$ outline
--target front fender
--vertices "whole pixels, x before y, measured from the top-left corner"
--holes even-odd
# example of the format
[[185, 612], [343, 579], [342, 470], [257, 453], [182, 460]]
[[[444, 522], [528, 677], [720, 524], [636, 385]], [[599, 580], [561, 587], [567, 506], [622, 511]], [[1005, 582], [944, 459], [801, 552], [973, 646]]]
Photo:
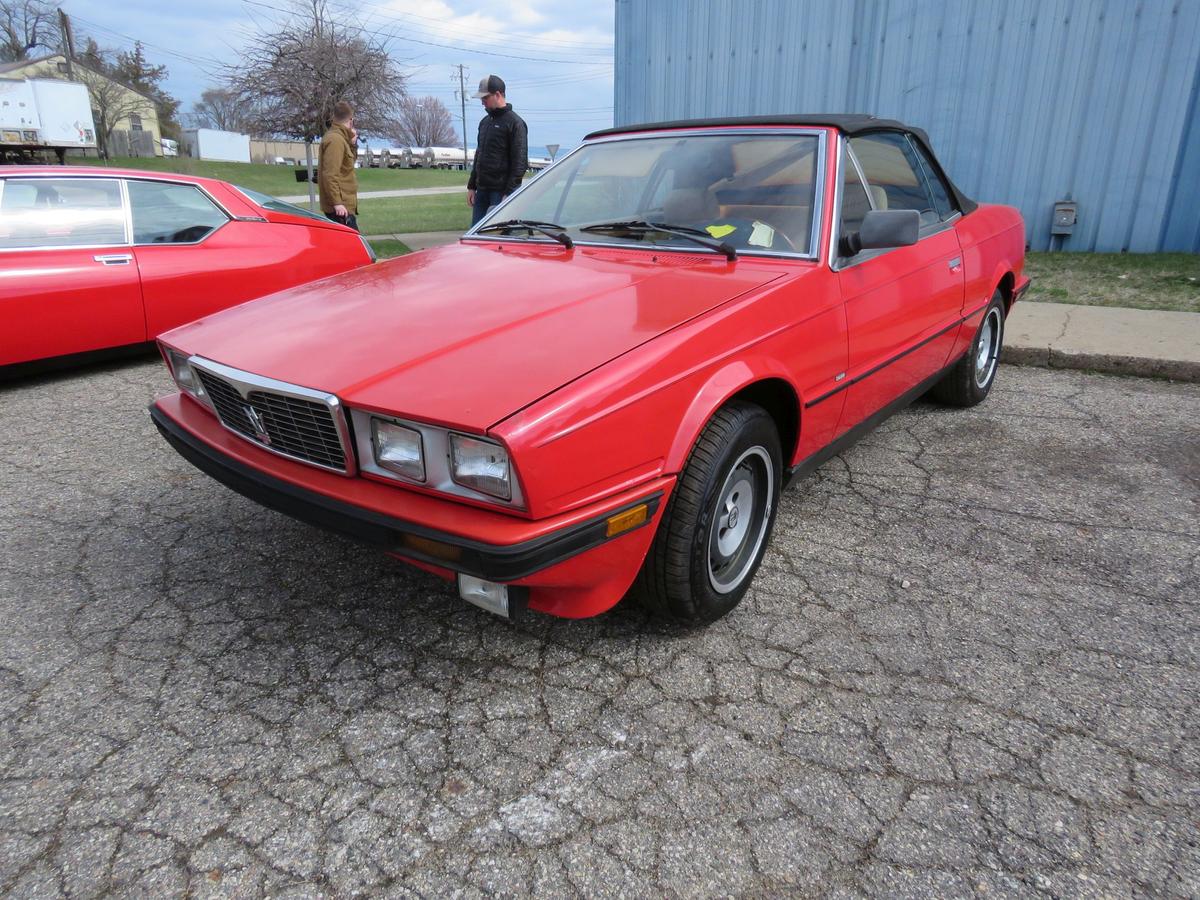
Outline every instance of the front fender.
[[[771, 357], [756, 357], [752, 359], [731, 360], [710, 375], [693, 399], [685, 413], [664, 462], [664, 472], [676, 473], [681, 471], [693, 446], [713, 414], [736, 395], [764, 382], [782, 382], [791, 397], [797, 424], [799, 427], [800, 407], [785, 364]], [[784, 465], [791, 457], [794, 447], [784, 446]]]

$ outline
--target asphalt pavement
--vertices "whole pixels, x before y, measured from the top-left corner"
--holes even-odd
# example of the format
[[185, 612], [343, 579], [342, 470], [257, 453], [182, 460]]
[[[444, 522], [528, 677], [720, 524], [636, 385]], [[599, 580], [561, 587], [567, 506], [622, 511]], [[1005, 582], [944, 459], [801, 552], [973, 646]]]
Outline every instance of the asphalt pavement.
[[773, 544], [748, 598], [734, 615], [704, 630], [670, 628], [626, 607], [589, 621], [533, 617], [516, 627], [462, 603], [437, 579], [246, 501], [195, 470], [161, 441], [144, 408], [170, 385], [159, 361], [102, 366], [0, 388], [0, 891], [9, 896], [99, 895], [289, 896], [494, 894], [667, 896], [817, 894], [837, 896], [1200, 895], [1200, 385], [1004, 366], [991, 399], [972, 411], [916, 405], [785, 493]]

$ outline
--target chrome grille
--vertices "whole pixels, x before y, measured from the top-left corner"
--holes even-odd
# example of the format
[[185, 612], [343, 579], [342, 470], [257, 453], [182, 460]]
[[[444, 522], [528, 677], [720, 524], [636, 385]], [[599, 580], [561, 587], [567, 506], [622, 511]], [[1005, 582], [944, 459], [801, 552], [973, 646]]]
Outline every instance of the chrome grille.
[[231, 382], [198, 366], [192, 365], [222, 423], [227, 427], [251, 440], [280, 454], [343, 472], [347, 472], [347, 463], [341, 437], [330, 406], [326, 403], [259, 389], [249, 390], [244, 396]]

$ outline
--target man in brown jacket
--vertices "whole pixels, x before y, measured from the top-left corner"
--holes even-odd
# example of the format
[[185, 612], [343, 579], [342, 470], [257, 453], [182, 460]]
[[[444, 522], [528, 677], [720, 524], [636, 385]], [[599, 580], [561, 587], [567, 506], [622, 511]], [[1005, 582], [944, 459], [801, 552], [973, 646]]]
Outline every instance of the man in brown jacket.
[[357, 134], [353, 126], [353, 109], [347, 101], [339, 101], [333, 107], [333, 122], [321, 140], [318, 167], [318, 184], [321, 210], [329, 219], [357, 230], [357, 180], [355, 170]]

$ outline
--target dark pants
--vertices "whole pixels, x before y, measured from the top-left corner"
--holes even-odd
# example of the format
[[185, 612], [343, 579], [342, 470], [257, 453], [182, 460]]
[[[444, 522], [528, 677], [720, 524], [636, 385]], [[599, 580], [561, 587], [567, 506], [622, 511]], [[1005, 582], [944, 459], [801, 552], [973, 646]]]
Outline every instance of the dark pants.
[[472, 210], [472, 226], [479, 223], [493, 206], [498, 205], [507, 194], [498, 190], [480, 190], [476, 191], [474, 204]]
[[333, 213], [326, 213], [326, 217], [330, 220], [339, 224], [345, 225], [357, 231], [358, 229], [356, 214], [349, 214], [345, 217], [339, 216]]

